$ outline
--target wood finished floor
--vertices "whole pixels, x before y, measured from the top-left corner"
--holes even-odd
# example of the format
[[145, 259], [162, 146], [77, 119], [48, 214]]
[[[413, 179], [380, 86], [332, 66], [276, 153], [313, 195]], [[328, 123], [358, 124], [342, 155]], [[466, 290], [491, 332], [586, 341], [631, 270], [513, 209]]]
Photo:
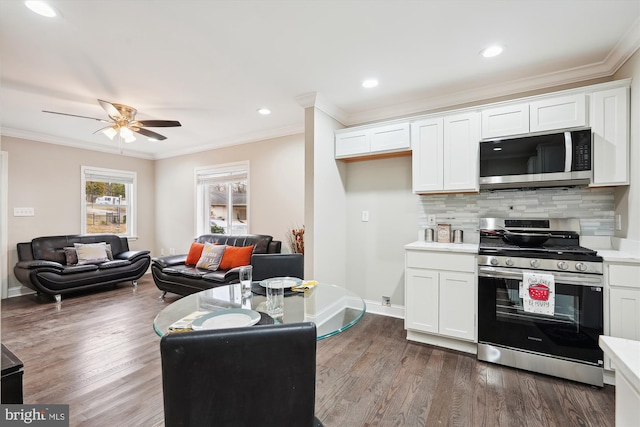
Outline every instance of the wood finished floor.
[[[474, 356], [407, 341], [402, 320], [369, 314], [352, 328], [318, 343], [317, 364], [316, 413], [326, 427], [405, 426], [614, 426], [614, 387], [606, 386], [602, 389], [477, 361]], [[140, 281], [137, 291], [125, 283], [112, 290], [64, 298], [60, 307], [47, 299], [29, 295], [1, 301], [2, 342], [22, 359], [25, 365], [24, 384], [25, 403], [61, 403], [70, 404], [70, 426], [163, 426], [163, 412], [159, 341], [152, 327], [154, 316], [177, 296], [159, 299], [160, 294], [148, 274]]]

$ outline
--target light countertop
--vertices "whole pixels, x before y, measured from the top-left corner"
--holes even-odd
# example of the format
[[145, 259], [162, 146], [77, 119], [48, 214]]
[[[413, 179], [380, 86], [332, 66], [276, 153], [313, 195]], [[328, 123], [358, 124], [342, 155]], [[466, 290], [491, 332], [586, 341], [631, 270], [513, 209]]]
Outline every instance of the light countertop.
[[606, 355], [610, 357], [612, 362], [616, 369], [621, 374], [626, 378], [630, 385], [634, 387], [636, 392], [640, 395], [640, 341], [631, 340], [603, 335], [599, 337], [599, 344]]
[[404, 246], [405, 249], [413, 250], [436, 251], [454, 252], [465, 253], [477, 254], [478, 250], [478, 244], [464, 243], [442, 243], [434, 242], [416, 241], [411, 243]]

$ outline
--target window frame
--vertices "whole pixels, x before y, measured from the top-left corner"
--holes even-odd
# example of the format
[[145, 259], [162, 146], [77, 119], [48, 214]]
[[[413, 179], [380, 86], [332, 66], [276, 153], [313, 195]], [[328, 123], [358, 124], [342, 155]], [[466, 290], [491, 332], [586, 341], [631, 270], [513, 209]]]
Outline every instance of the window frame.
[[[250, 215], [250, 162], [248, 160], [215, 165], [198, 167], [194, 168], [194, 186], [195, 208], [195, 235], [198, 236], [205, 234], [211, 234], [210, 217], [208, 212], [209, 204], [209, 196], [205, 190], [206, 186], [200, 184], [201, 177], [208, 175], [242, 173], [246, 176], [246, 217], [247, 225], [246, 234], [250, 234], [250, 226], [251, 222]], [[230, 235], [232, 232], [232, 226], [228, 226], [225, 234]], [[230, 202], [231, 210], [234, 208]], [[228, 225], [233, 223], [229, 220]]]
[[[86, 185], [86, 181], [92, 181], [118, 183], [124, 184], [126, 188], [125, 192], [126, 196], [127, 222], [126, 232], [117, 235], [131, 239], [137, 239], [137, 172], [89, 166], [81, 166], [81, 234], [96, 234], [87, 232]], [[92, 175], [111, 178], [111, 181], [104, 181], [93, 179], [86, 179]]]

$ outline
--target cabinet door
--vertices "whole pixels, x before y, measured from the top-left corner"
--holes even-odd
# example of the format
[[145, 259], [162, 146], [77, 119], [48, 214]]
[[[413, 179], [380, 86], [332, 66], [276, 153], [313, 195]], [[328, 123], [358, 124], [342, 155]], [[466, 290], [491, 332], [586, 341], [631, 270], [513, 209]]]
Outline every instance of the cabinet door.
[[610, 287], [610, 335], [616, 337], [634, 340], [640, 340], [640, 290], [624, 288]]
[[440, 117], [415, 122], [411, 124], [412, 168], [412, 175], [413, 189], [414, 193], [423, 193], [437, 191], [441, 191], [443, 187], [443, 119]]
[[399, 123], [373, 128], [371, 131], [371, 144], [370, 149], [371, 153], [390, 151], [408, 150], [411, 148], [410, 143], [410, 128], [409, 123]]
[[448, 191], [466, 191], [477, 192], [479, 188], [478, 184], [479, 174], [478, 170], [479, 156], [480, 126], [480, 113], [476, 112], [444, 117], [444, 146], [443, 169], [444, 173], [443, 182], [443, 190]]
[[440, 306], [439, 313], [439, 333], [451, 337], [475, 341], [476, 337], [475, 328], [475, 303], [476, 299], [475, 294], [475, 275], [467, 273], [440, 272], [440, 281], [439, 288], [440, 298], [439, 302]]
[[629, 181], [629, 99], [628, 88], [616, 88], [591, 94], [591, 127], [593, 134], [593, 186], [628, 185]]
[[368, 154], [370, 150], [370, 143], [369, 138], [370, 132], [368, 128], [363, 130], [360, 130], [336, 134], [335, 141], [335, 157], [340, 158], [359, 155]]
[[586, 102], [584, 93], [562, 97], [545, 99], [536, 101], [530, 103], [530, 131], [535, 132], [568, 128], [586, 126]]
[[438, 333], [438, 272], [433, 270], [410, 268], [406, 268], [405, 305], [405, 328], [425, 332]]
[[492, 108], [482, 110], [482, 138], [485, 139], [524, 134], [529, 132], [529, 103], [518, 104]]

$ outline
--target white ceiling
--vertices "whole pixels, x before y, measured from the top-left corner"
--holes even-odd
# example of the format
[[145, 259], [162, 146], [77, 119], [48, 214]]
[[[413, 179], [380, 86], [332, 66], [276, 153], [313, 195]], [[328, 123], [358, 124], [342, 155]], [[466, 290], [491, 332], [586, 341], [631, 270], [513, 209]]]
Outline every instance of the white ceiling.
[[[304, 132], [304, 104], [314, 98], [317, 105], [348, 125], [422, 112], [435, 108], [595, 78], [611, 76], [640, 45], [640, 0], [254, 0], [49, 0], [61, 15], [50, 20], [30, 12], [20, 0], [0, 0], [0, 104], [1, 134], [118, 153], [117, 143], [95, 132], [104, 125], [96, 121], [42, 113], [49, 110], [106, 119], [97, 98], [138, 108], [138, 119], [180, 120], [182, 128], [152, 128], [169, 139], [153, 143], [142, 137], [125, 147], [124, 154], [149, 158], [163, 158], [207, 149]], [[494, 42], [506, 46], [500, 57], [484, 59], [479, 50]], [[375, 89], [363, 89], [361, 81], [372, 76], [381, 82]], [[262, 116], [255, 111], [262, 106], [272, 109], [272, 115]]]

